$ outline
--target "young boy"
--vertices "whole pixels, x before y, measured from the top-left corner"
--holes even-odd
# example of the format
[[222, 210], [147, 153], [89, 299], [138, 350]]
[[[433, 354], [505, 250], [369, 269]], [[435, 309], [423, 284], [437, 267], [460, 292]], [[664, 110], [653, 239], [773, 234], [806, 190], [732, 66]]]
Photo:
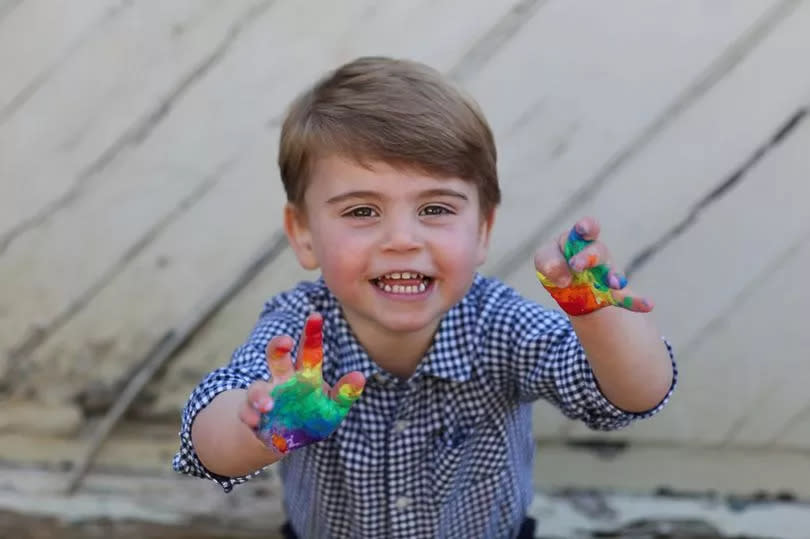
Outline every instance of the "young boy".
[[292, 104], [281, 133], [279, 165], [288, 198], [283, 223], [291, 246], [304, 269], [320, 269], [323, 276], [270, 299], [246, 343], [235, 351], [229, 365], [210, 373], [193, 392], [183, 414], [180, 450], [173, 463], [177, 471], [215, 480], [227, 491], [278, 460], [283, 482], [287, 537], [452, 537], [475, 538], [532, 537], [532, 521], [525, 516], [532, 494], [531, 402], [543, 398], [595, 429], [617, 429], [660, 410], [676, 383], [670, 350], [647, 315], [652, 304], [629, 295], [624, 278], [604, 265], [609, 257], [594, 219], [582, 219], [556, 243], [538, 248], [534, 261], [540, 280], [567, 313], [543, 309], [501, 283], [475, 273], [484, 261], [499, 196], [494, 138], [479, 108], [435, 71], [418, 63], [381, 58], [361, 58], [330, 73]]

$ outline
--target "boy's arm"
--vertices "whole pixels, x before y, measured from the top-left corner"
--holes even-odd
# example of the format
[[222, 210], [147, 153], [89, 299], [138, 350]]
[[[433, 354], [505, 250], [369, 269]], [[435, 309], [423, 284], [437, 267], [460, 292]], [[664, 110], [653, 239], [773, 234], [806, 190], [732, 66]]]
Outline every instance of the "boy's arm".
[[540, 280], [558, 303], [570, 316], [571, 323], [583, 348], [600, 390], [611, 403], [625, 411], [642, 412], [653, 409], [669, 394], [673, 383], [674, 371], [669, 351], [648, 313], [652, 308], [651, 301], [633, 296], [626, 287], [628, 280], [608, 267], [609, 255], [603, 243], [597, 241], [600, 230], [599, 224], [592, 218], [584, 218], [576, 223], [569, 233], [560, 237], [557, 243], [540, 249], [535, 256], [535, 264]]
[[[232, 465], [223, 463], [225, 452], [232, 449], [234, 444], [240, 444], [239, 452], [260, 442], [245, 424], [241, 423], [236, 400], [240, 397], [244, 403], [249, 386], [259, 380], [268, 381], [270, 376], [263, 353], [251, 341], [236, 349], [229, 365], [215, 370], [206, 375], [192, 392], [184, 408], [181, 419], [180, 447], [173, 461], [173, 468], [178, 472], [215, 481], [227, 492], [259, 473], [262, 459], [257, 457], [244, 467], [251, 469], [242, 475], [233, 474]], [[263, 321], [257, 327], [268, 332], [283, 331], [287, 328]], [[246, 436], [253, 436], [249, 445], [245, 440]]]
[[[291, 300], [282, 294], [267, 303], [247, 341], [235, 350], [228, 365], [208, 373], [192, 391], [181, 415], [180, 446], [173, 460], [173, 468], [177, 472], [215, 481], [227, 492], [258, 474], [263, 466], [271, 462], [270, 457], [264, 458], [258, 448], [253, 457], [247, 455], [244, 465], [224, 463], [226, 452], [235, 448], [238, 453], [245, 452], [252, 453], [257, 444], [262, 444], [244, 423], [240, 423], [239, 405], [235, 402], [240, 396], [242, 404], [246, 402], [246, 392], [259, 382], [270, 382], [271, 378], [266, 355], [266, 347], [273, 336], [301, 332], [301, 321], [289, 314], [295, 310]], [[246, 472], [242, 475], [233, 474], [237, 467]]]
[[[320, 441], [334, 431], [362, 392], [365, 380], [361, 372], [352, 372], [345, 375], [331, 387], [322, 379], [323, 352], [322, 317], [317, 313], [311, 313], [306, 319], [296, 362], [292, 358], [293, 339], [287, 335], [276, 335], [267, 342], [266, 336], [275, 333], [276, 323], [269, 317], [254, 330], [255, 338], [237, 350], [229, 366], [210, 373], [194, 391], [184, 411], [181, 434], [181, 449], [175, 460], [175, 470], [215, 480], [227, 491], [278, 460], [289, 451]], [[259, 344], [266, 347], [264, 354], [258, 351]]]
[[210, 404], [197, 415], [192, 424], [191, 435], [192, 444], [198, 457], [205, 467], [215, 474], [227, 477], [235, 477], [247, 475], [275, 462], [282, 457], [261, 442], [239, 417], [240, 410], [248, 399], [246, 389], [233, 389], [219, 394]]
[[625, 411], [642, 412], [652, 409], [662, 402], [672, 387], [673, 377], [673, 365], [666, 346], [650, 316], [618, 308], [606, 308], [585, 315], [571, 317], [571, 322], [602, 392], [611, 403]]

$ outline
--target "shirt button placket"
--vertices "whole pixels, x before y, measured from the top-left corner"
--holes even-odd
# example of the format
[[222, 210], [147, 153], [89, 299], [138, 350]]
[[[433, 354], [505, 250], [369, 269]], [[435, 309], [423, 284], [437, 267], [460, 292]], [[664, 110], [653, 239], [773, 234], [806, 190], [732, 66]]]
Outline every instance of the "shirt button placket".
[[[392, 424], [388, 436], [388, 465], [390, 512], [391, 531], [392, 537], [401, 538], [412, 538], [413, 530], [411, 514], [415, 501], [412, 491], [414, 487], [413, 473], [417, 468], [413, 460], [414, 448], [409, 446], [407, 431], [410, 425], [409, 421], [401, 417], [397, 417]], [[404, 392], [399, 409], [404, 410], [409, 409], [408, 402], [412, 393], [412, 389], [403, 384], [399, 389]]]

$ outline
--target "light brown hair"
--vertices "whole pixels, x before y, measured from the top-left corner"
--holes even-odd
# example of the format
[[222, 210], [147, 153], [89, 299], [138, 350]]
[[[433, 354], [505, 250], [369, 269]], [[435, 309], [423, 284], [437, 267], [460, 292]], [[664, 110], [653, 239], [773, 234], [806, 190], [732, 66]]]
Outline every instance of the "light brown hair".
[[483, 216], [489, 214], [500, 202], [494, 139], [491, 130], [477, 104], [435, 70], [418, 62], [380, 57], [363, 57], [346, 64], [327, 75], [293, 101], [282, 126], [278, 162], [288, 201], [302, 208], [305, 191], [313, 163], [319, 158], [334, 154], [353, 159], [361, 165], [376, 161], [438, 177], [456, 177], [476, 184]]

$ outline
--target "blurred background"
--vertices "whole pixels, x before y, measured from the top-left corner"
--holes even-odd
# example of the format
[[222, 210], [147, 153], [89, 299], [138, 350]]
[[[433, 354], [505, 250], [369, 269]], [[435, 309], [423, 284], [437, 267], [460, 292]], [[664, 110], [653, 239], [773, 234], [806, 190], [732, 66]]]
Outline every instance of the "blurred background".
[[626, 268], [635, 291], [655, 299], [654, 317], [677, 351], [681, 382], [669, 406], [654, 419], [605, 435], [568, 421], [545, 402], [535, 405], [537, 537], [810, 537], [810, 326], [808, 322], [810, 249], [810, 0], [503, 0], [301, 1], [287, 0], [0, 0], [0, 537], [273, 537], [282, 516], [279, 482], [272, 471], [227, 495], [211, 482], [180, 477], [171, 470], [181, 407], [203, 374], [225, 363], [248, 334], [266, 298], [312, 275], [299, 269], [280, 229], [283, 193], [275, 163], [280, 120], [289, 100], [326, 71], [360, 55], [387, 55], [424, 61], [448, 74], [480, 102], [496, 134], [503, 197], [484, 274], [500, 277], [529, 297], [550, 305], [532, 270], [533, 250], [584, 215], [596, 215], [618, 266]]

